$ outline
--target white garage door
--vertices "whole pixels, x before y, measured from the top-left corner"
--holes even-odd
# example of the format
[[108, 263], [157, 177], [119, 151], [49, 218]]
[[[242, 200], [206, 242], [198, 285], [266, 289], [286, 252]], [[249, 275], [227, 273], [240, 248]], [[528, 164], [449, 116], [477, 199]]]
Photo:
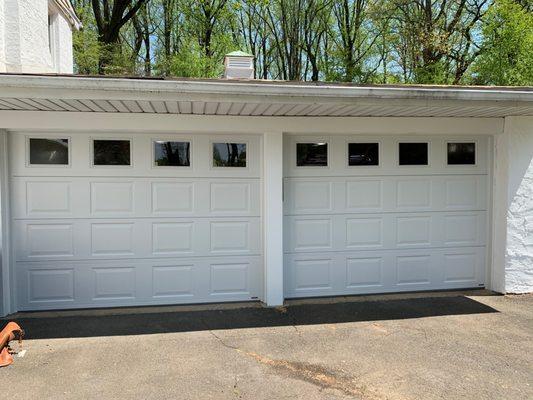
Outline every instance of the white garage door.
[[287, 297], [296, 297], [479, 287], [484, 286], [489, 195], [487, 182], [489, 158], [488, 139], [483, 137], [396, 137], [290, 136], [285, 139], [284, 182], [285, 237], [285, 293]]
[[10, 137], [12, 209], [15, 256], [16, 296], [20, 310], [253, 300], [262, 297], [261, 219], [260, 214], [261, 141], [259, 137], [247, 136], [196, 135], [192, 136], [133, 134], [53, 134], [13, 133]]

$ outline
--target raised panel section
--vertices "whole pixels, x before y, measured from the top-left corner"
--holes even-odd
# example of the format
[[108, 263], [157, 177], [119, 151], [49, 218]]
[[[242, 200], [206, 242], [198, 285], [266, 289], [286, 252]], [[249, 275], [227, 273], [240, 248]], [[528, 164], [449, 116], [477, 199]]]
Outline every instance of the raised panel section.
[[382, 182], [378, 180], [364, 180], [360, 181], [350, 181], [346, 182], [346, 207], [351, 210], [366, 209], [378, 209], [382, 207]]
[[193, 296], [193, 265], [179, 265], [177, 266], [154, 266], [152, 270], [152, 293], [153, 297]]
[[397, 285], [428, 284], [429, 282], [430, 261], [431, 259], [429, 255], [419, 255], [415, 256], [397, 256]]
[[61, 257], [74, 255], [73, 242], [73, 226], [70, 224], [28, 224], [26, 228], [27, 232], [27, 251], [28, 257]]
[[238, 252], [249, 251], [249, 222], [243, 221], [221, 221], [217, 222], [211, 222], [210, 227], [210, 235], [211, 251], [216, 252]]
[[445, 216], [445, 243], [448, 245], [472, 245], [477, 243], [478, 239], [478, 225], [477, 216], [473, 215], [455, 215], [451, 216]]
[[307, 250], [328, 248], [332, 247], [332, 223], [330, 219], [296, 219], [293, 221], [294, 237], [293, 241], [295, 249], [300, 250], [304, 249]]
[[93, 223], [91, 226], [91, 249], [93, 255], [113, 255], [117, 256], [122, 255], [134, 255], [133, 237], [134, 225], [133, 223]]
[[135, 269], [132, 267], [111, 267], [109, 268], [94, 268], [94, 286], [95, 300], [110, 299], [118, 299], [135, 298]]
[[131, 182], [91, 182], [91, 212], [94, 214], [100, 214], [113, 215], [123, 213], [129, 213], [133, 212], [133, 205], [134, 201], [133, 197], [134, 189], [134, 184]]
[[27, 214], [30, 216], [35, 216], [41, 214], [63, 214], [71, 212], [71, 187], [69, 182], [26, 182], [26, 206]]
[[296, 291], [301, 290], [317, 290], [331, 289], [331, 267], [332, 259], [317, 259], [315, 260], [295, 260], [293, 265], [294, 281], [294, 287]]
[[248, 283], [249, 264], [245, 263], [240, 264], [214, 264], [210, 265], [210, 292], [213, 295], [228, 294], [240, 294], [249, 292]]
[[250, 210], [250, 183], [212, 183], [210, 186], [210, 194], [211, 212], [239, 212], [248, 213]]
[[184, 222], [176, 223], [166, 222], [164, 223], [154, 223], [152, 228], [153, 232], [152, 239], [152, 250], [155, 255], [167, 255], [185, 253], [189, 253], [193, 251], [193, 222]]
[[383, 261], [381, 257], [373, 257], [371, 258], [348, 258], [347, 260], [346, 287], [351, 288], [374, 286], [382, 286], [382, 275]]
[[475, 280], [477, 259], [477, 255], [474, 253], [470, 253], [466, 254], [444, 254], [444, 268], [445, 282], [467, 282]]
[[346, 224], [346, 246], [350, 248], [353, 247], [376, 247], [382, 245], [382, 224], [383, 226], [382, 218], [353, 218], [351, 219], [347, 219]]
[[194, 211], [194, 183], [163, 182], [152, 183], [152, 211], [157, 214], [164, 213], [189, 213]]
[[28, 270], [29, 302], [39, 302], [74, 301], [74, 270], [70, 268], [68, 269], [56, 269], [44, 269]]
[[409, 217], [401, 217], [397, 218], [397, 246], [403, 246], [429, 245], [431, 240], [431, 216], [411, 216]]
[[478, 188], [477, 181], [475, 177], [469, 178], [451, 179], [446, 181], [445, 186], [445, 190], [446, 208], [451, 209], [476, 209], [478, 200], [477, 197]]
[[331, 182], [309, 181], [294, 181], [290, 183], [293, 187], [294, 205], [294, 210], [297, 212], [321, 212], [330, 211], [332, 208], [332, 186]]
[[401, 180], [397, 182], [397, 207], [406, 209], [421, 208], [429, 208], [431, 205], [431, 181], [429, 180]]

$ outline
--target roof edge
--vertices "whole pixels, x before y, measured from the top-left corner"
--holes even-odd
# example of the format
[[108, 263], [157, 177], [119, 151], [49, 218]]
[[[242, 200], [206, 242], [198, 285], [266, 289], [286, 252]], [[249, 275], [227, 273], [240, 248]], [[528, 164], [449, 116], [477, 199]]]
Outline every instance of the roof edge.
[[324, 101], [345, 102], [371, 100], [375, 102], [390, 100], [398, 101], [411, 100], [420, 102], [451, 101], [462, 101], [481, 104], [491, 102], [512, 105], [525, 102], [527, 106], [533, 105], [533, 88], [529, 87], [502, 88], [448, 87], [431, 86], [427, 87], [399, 86], [348, 86], [336, 84], [305, 85], [292, 82], [261, 81], [251, 80], [245, 81], [223, 80], [187, 80], [135, 79], [46, 75], [0, 74], [0, 88], [7, 96], [14, 95], [22, 90], [30, 91], [34, 93], [72, 93], [76, 92], [86, 98], [95, 98], [119, 93], [126, 93], [131, 96], [144, 97], [158, 95], [169, 97], [186, 95], [219, 97], [239, 97], [248, 101], [259, 100], [269, 97], [294, 101], [305, 99], [312, 102]]
[[73, 28], [79, 31], [83, 26], [81, 21], [77, 15], [74, 8], [69, 0], [52, 0], [54, 4], [62, 14], [68, 21]]

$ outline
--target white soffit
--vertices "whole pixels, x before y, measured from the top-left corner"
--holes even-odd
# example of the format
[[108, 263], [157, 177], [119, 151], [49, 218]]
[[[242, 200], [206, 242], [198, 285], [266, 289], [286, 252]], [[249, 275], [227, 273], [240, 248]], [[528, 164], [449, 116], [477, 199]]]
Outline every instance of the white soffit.
[[434, 86], [360, 86], [320, 83], [302, 83], [267, 81], [189, 80], [167, 80], [68, 76], [0, 74], [0, 110], [86, 112], [121, 113], [179, 114], [284, 117], [282, 116], [391, 117], [484, 117], [533, 116], [533, 87], [456, 87]]

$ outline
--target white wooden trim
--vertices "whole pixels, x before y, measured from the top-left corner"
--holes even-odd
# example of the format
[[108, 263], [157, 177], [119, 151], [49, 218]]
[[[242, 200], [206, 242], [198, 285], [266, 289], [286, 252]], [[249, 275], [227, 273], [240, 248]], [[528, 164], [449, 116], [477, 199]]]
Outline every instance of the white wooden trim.
[[0, 128], [9, 129], [32, 130], [60, 132], [70, 132], [90, 127], [92, 132], [101, 131], [109, 133], [113, 131], [148, 132], [153, 135], [171, 132], [175, 134], [196, 132], [224, 134], [260, 134], [271, 131], [280, 131], [288, 133], [323, 135], [326, 131], [328, 135], [335, 134], [392, 135], [398, 134], [407, 135], [422, 135], [426, 137], [432, 135], [493, 135], [503, 132], [503, 118], [433, 118], [399, 117], [259, 117], [200, 115], [182, 115], [123, 113], [28, 111], [5, 111], [0, 111]]
[[14, 306], [11, 288], [13, 288], [10, 264], [11, 260], [10, 227], [9, 187], [8, 156], [8, 135], [6, 130], [0, 130], [0, 268], [1, 296], [2, 304], [0, 304], [0, 316], [4, 316], [14, 311]]
[[278, 306], [283, 304], [284, 299], [283, 282], [284, 278], [283, 265], [283, 134], [281, 131], [265, 133], [263, 146], [264, 180], [263, 199], [264, 203], [264, 267], [265, 275], [264, 277], [265, 289], [264, 301], [267, 306]]
[[507, 237], [507, 222], [509, 173], [508, 134], [494, 135], [492, 194], [492, 230], [490, 272], [487, 276], [488, 279], [486, 287], [491, 290], [501, 293], [505, 293], [505, 272]]

